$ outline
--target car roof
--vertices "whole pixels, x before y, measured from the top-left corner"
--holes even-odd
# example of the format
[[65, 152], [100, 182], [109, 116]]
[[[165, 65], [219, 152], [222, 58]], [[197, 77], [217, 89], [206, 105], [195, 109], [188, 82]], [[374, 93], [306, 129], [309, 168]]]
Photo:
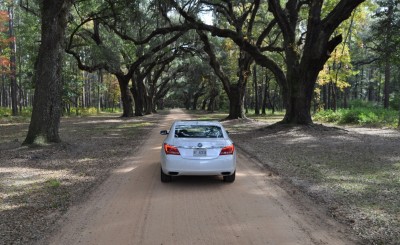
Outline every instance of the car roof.
[[220, 122], [216, 121], [212, 121], [198, 120], [179, 120], [174, 122], [175, 125], [211, 125], [222, 126]]

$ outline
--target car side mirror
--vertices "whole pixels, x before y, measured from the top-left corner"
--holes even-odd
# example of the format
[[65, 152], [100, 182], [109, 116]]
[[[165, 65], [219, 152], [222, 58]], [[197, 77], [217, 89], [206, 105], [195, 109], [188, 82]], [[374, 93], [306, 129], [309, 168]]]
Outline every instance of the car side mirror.
[[169, 134], [169, 130], [163, 130], [159, 132], [161, 133], [159, 134], [164, 135], [168, 135]]
[[225, 132], [229, 135], [231, 133], [228, 131]]

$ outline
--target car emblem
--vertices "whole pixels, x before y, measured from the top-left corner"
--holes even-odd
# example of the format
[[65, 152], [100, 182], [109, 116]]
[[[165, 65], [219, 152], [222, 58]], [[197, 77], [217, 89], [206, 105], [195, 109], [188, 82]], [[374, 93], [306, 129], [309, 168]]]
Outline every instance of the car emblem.
[[204, 146], [200, 143], [199, 142], [197, 146], [199, 147], [201, 147]]

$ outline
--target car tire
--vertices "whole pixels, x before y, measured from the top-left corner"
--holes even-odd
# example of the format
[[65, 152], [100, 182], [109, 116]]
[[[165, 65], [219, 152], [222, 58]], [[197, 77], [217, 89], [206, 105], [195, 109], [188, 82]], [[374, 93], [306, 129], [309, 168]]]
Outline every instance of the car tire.
[[172, 176], [165, 174], [161, 168], [161, 182], [171, 182], [172, 180]]
[[225, 176], [223, 176], [223, 181], [226, 182], [231, 183], [235, 181], [235, 178], [236, 170], [233, 174]]

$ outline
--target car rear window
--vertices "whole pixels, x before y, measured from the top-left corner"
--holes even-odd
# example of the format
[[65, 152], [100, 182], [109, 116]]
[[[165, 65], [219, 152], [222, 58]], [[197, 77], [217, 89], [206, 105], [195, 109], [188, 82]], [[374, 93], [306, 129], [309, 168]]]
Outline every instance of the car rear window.
[[214, 125], [177, 125], [175, 128], [175, 137], [178, 138], [223, 138], [223, 135], [221, 127]]

